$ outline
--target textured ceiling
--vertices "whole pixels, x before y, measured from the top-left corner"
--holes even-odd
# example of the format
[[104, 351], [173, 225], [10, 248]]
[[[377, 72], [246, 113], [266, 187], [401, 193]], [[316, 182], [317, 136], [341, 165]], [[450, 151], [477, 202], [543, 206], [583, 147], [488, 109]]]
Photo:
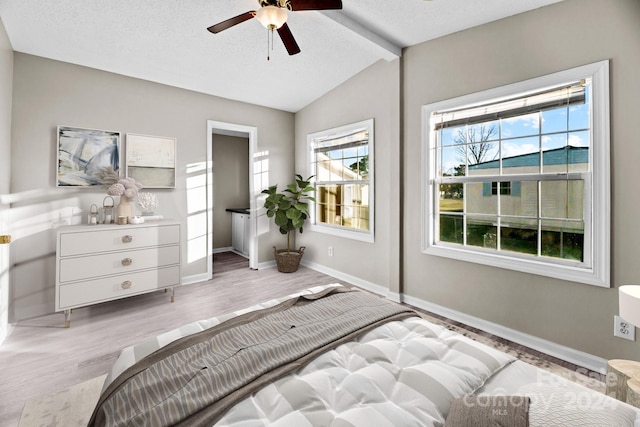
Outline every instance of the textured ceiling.
[[0, 0], [0, 15], [15, 51], [72, 63], [227, 98], [294, 112], [300, 109], [380, 59], [391, 60], [401, 53], [401, 48], [560, 1], [554, 0], [343, 0], [343, 10], [322, 12], [309, 11], [289, 13], [288, 24], [302, 51], [299, 55], [289, 56], [276, 33], [271, 59], [267, 61], [267, 31], [257, 20], [253, 19], [215, 35], [205, 29], [221, 21], [259, 7], [257, 0], [99, 0]]

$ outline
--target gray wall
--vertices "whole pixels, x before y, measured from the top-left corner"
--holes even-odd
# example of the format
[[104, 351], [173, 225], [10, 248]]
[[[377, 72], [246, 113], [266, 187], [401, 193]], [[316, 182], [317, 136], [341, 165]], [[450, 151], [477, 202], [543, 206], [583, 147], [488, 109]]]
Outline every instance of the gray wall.
[[[12, 272], [12, 319], [16, 320], [53, 311], [53, 299], [55, 272], [55, 249], [53, 228], [59, 224], [86, 218], [84, 213], [92, 203], [102, 204], [105, 190], [55, 188], [56, 160], [56, 125], [64, 125], [177, 138], [177, 184], [175, 189], [153, 189], [159, 200], [158, 213], [183, 222], [183, 278], [204, 275], [207, 271], [206, 248], [212, 242], [207, 242], [205, 173], [207, 145], [207, 120], [258, 127], [258, 149], [270, 155], [270, 180], [279, 181], [293, 174], [293, 114], [180, 89], [16, 52], [14, 56], [14, 71], [11, 164], [12, 193], [20, 194], [20, 201], [11, 206], [12, 215], [17, 218], [13, 225], [17, 238], [12, 250], [14, 261]], [[275, 229], [259, 236], [259, 258], [268, 261], [269, 249], [279, 236]]]
[[213, 134], [212, 156], [213, 160], [212, 168], [213, 182], [213, 248], [227, 248], [231, 246], [231, 213], [224, 211], [228, 208], [249, 208], [249, 142], [247, 138]]
[[[640, 111], [637, 95], [640, 91], [640, 2], [636, 0], [568, 0], [559, 3], [404, 49], [403, 58], [393, 63], [377, 63], [296, 114], [296, 172], [307, 173], [306, 134], [372, 117], [376, 120], [376, 243], [369, 244], [306, 231], [297, 241], [308, 248], [304, 255], [307, 260], [397, 292], [603, 358], [637, 358], [637, 344], [613, 337], [613, 317], [617, 312], [617, 287], [622, 284], [640, 283], [640, 265], [636, 259], [640, 249], [640, 232], [635, 218], [640, 206], [635, 188], [640, 179], [640, 145], [633, 124]], [[421, 253], [421, 107], [426, 104], [536, 77], [604, 59], [611, 59], [612, 247], [612, 289], [606, 289], [427, 255]], [[327, 256], [327, 245], [334, 245], [336, 257]], [[403, 125], [400, 131], [394, 127], [399, 119]]]
[[[399, 244], [400, 228], [398, 220], [400, 216], [400, 60], [390, 62], [380, 61], [300, 111], [296, 113], [296, 171], [305, 177], [310, 175], [307, 142], [307, 134], [367, 119], [374, 118], [375, 173], [375, 243], [362, 242], [311, 231], [307, 228], [304, 233], [296, 236], [296, 244], [306, 246], [305, 261], [319, 264], [355, 277], [375, 285], [382, 285], [394, 292], [399, 291]], [[334, 257], [328, 257], [327, 246], [334, 246]]]
[[[10, 193], [10, 164], [11, 120], [13, 76], [13, 52], [3, 24], [0, 19], [0, 234], [9, 234], [8, 216], [9, 210], [4, 197]], [[9, 271], [10, 260], [9, 245], [0, 245], [0, 344], [6, 335], [8, 327], [9, 297]]]
[[[637, 358], [639, 345], [613, 337], [613, 317], [617, 312], [617, 287], [622, 284], [640, 283], [640, 263], [636, 260], [640, 249], [640, 229], [637, 225], [637, 213], [640, 208], [640, 198], [636, 196], [640, 173], [637, 163], [640, 158], [640, 145], [634, 123], [640, 112], [637, 96], [640, 92], [640, 0], [568, 0], [556, 4], [408, 48], [404, 55], [404, 163], [404, 293], [563, 345], [605, 358]], [[611, 59], [610, 75], [612, 182], [612, 290], [421, 254], [421, 236], [420, 195], [414, 183], [420, 181], [421, 135], [420, 107], [426, 104], [535, 77], [604, 59]]]

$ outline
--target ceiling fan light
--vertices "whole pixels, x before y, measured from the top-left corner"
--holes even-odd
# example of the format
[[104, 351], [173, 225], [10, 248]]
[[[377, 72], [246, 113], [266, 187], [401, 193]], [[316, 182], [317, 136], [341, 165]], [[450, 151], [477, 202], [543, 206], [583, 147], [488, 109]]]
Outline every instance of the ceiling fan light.
[[266, 28], [271, 30], [280, 28], [287, 20], [287, 14], [285, 9], [276, 6], [271, 5], [260, 8], [256, 13], [256, 17]]

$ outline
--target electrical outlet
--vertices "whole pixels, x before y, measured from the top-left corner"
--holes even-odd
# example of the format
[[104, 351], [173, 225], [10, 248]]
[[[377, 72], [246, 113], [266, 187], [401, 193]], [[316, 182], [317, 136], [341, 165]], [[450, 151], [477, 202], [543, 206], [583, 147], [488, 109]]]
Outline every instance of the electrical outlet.
[[631, 341], [635, 341], [635, 326], [626, 321], [619, 316], [615, 315], [614, 318], [614, 336], [626, 339]]
[[332, 246], [328, 246], [328, 256], [333, 256], [334, 254], [333, 248]]

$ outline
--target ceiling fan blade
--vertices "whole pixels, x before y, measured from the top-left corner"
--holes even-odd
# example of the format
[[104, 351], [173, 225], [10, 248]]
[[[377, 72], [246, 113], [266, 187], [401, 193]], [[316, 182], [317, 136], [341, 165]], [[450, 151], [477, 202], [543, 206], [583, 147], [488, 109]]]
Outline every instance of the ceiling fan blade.
[[301, 51], [290, 30], [287, 24], [285, 22], [277, 31], [287, 50], [290, 55], [295, 55]]
[[250, 11], [245, 13], [221, 22], [207, 28], [208, 31], [215, 34], [255, 17], [257, 11]]
[[342, 9], [342, 0], [290, 0], [291, 9], [294, 11], [309, 10], [319, 10], [338, 9]]

